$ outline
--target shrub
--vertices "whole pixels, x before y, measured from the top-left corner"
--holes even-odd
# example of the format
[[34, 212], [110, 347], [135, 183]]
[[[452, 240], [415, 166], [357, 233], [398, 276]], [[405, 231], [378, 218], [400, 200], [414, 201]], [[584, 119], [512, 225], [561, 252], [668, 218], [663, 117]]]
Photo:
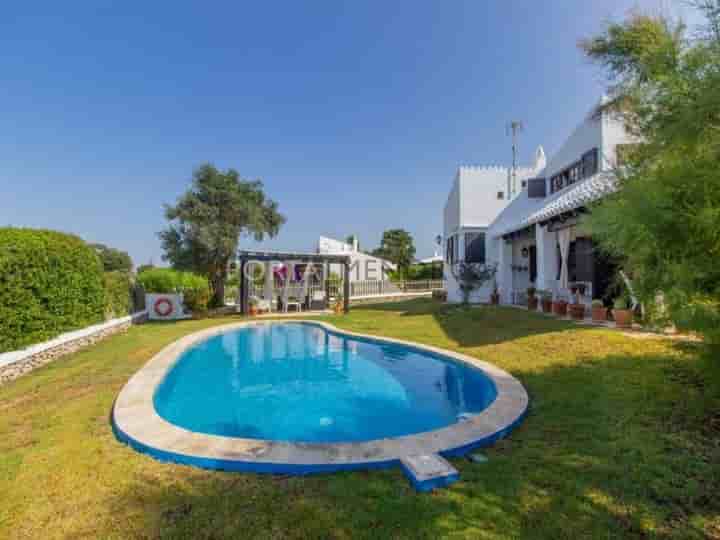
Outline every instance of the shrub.
[[0, 352], [16, 349], [54, 337], [64, 332], [95, 324], [103, 320], [105, 309], [105, 294], [101, 262], [93, 249], [76, 236], [53, 231], [15, 228], [0, 228]]
[[181, 279], [181, 272], [167, 268], [151, 268], [137, 275], [137, 279], [142, 286], [146, 293], [162, 293], [171, 294], [179, 292], [179, 288]]
[[138, 275], [138, 280], [144, 289], [148, 293], [183, 294], [184, 302], [188, 310], [196, 312], [203, 312], [207, 310], [210, 297], [210, 291], [208, 281], [205, 277], [188, 272], [183, 272], [168, 268], [153, 268], [145, 271]]
[[104, 273], [104, 283], [106, 303], [105, 308], [105, 315], [107, 319], [126, 316], [131, 312], [131, 300], [132, 282], [128, 273], [120, 271], [113, 271]]
[[189, 311], [197, 314], [201, 314], [207, 311], [210, 300], [210, 290], [208, 280], [204, 277], [188, 272], [184, 272], [180, 274], [180, 291], [184, 294], [183, 298], [185, 306]]

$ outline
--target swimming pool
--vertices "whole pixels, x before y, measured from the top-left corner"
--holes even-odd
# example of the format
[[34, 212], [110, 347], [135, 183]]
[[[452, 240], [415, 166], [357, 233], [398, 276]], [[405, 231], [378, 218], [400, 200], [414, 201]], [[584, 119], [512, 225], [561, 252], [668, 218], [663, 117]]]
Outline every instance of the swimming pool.
[[[111, 426], [119, 440], [158, 459], [220, 470], [301, 474], [396, 466], [401, 465], [418, 489], [445, 485], [457, 478], [457, 472], [441, 458], [461, 455], [502, 438], [520, 423], [527, 411], [528, 395], [519, 381], [494, 365], [454, 352], [411, 342], [341, 331], [329, 324], [311, 321], [256, 321], [223, 325], [187, 335], [163, 349], [130, 379], [115, 400]], [[441, 479], [443, 466], [455, 472]]]
[[485, 372], [440, 355], [401, 345], [351, 337], [312, 324], [286, 323], [243, 327], [209, 338], [182, 353], [155, 393], [154, 404], [158, 414], [172, 424], [197, 432], [222, 436], [312, 443], [360, 442], [430, 431], [445, 427], [486, 409], [498, 395], [495, 386]]

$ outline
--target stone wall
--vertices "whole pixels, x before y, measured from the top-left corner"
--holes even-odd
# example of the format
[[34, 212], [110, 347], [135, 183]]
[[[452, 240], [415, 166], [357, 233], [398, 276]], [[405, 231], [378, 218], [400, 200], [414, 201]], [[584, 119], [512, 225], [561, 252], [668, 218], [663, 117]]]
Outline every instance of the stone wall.
[[16, 379], [23, 375], [62, 357], [94, 344], [110, 336], [127, 331], [133, 324], [144, 321], [147, 315], [140, 315], [132, 318], [128, 317], [123, 321], [111, 326], [107, 326], [86, 335], [73, 339], [67, 340], [63, 342], [25, 356], [9, 364], [0, 366], [0, 386]]

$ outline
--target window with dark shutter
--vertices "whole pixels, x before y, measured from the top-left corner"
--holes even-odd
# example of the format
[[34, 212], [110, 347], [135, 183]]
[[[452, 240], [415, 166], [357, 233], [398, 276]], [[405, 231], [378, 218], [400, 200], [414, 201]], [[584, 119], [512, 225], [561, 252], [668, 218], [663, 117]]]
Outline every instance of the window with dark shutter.
[[485, 263], [485, 233], [465, 233], [465, 262], [472, 263]]
[[582, 169], [583, 177], [586, 178], [592, 176], [598, 172], [598, 149], [594, 148], [583, 155], [582, 160]]

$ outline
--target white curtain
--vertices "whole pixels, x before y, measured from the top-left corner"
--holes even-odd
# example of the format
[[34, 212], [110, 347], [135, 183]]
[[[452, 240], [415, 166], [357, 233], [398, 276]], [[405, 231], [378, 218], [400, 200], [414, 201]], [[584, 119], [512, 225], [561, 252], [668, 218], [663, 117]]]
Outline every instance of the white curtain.
[[287, 303], [289, 299], [291, 275], [294, 270], [294, 265], [291, 263], [284, 263], [285, 273], [285, 278], [283, 286], [282, 300], [283, 304], [283, 310], [287, 312]]
[[561, 258], [561, 269], [559, 286], [560, 290], [568, 288], [568, 260], [571, 231], [570, 227], [559, 230], [557, 233], [557, 237]]

